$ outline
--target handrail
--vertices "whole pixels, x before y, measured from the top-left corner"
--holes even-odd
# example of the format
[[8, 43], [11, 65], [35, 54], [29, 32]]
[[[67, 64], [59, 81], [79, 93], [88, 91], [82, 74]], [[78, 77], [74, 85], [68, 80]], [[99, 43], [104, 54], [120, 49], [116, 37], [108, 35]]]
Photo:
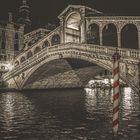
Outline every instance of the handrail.
[[31, 49], [33, 48], [33, 47], [38, 45], [38, 46], [44, 41], [48, 38], [55, 32], [61, 28], [61, 26], [59, 26], [52, 31], [44, 36], [36, 42], [31, 46], [30, 47], [29, 49], [23, 50], [21, 53], [16, 56], [16, 59], [22, 55], [24, 53], [28, 52], [30, 48]]
[[[68, 51], [76, 51], [87, 52], [92, 54], [94, 53], [98, 53], [104, 55], [106, 55], [112, 57], [112, 55], [116, 52], [116, 48], [103, 46], [87, 44], [70, 43], [65, 43], [67, 44], [61, 44], [44, 48], [39, 52], [28, 59], [20, 65], [16, 66], [13, 70], [4, 74], [4, 77], [7, 77], [9, 75], [15, 75], [20, 71], [21, 71], [34, 64], [40, 61], [40, 59], [43, 59], [48, 56], [52, 54], [57, 53], [57, 54], [63, 52], [67, 50]], [[139, 60], [140, 56], [140, 52], [137, 50], [126, 49], [122, 48], [118, 48], [118, 51], [121, 56], [128, 59], [129, 58], [134, 58], [135, 60]]]

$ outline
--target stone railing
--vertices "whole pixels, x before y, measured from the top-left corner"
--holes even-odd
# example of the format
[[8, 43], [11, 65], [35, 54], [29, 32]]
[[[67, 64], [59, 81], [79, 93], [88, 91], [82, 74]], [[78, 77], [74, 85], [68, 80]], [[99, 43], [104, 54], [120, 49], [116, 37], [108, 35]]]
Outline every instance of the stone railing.
[[42, 28], [35, 30], [29, 33], [24, 35], [24, 42], [27, 42], [33, 38], [40, 36], [44, 36], [44, 35], [48, 34], [49, 30]]
[[[112, 55], [116, 52], [116, 48], [103, 46], [93, 45], [85, 44], [71, 43], [67, 43], [65, 44], [61, 44], [53, 46], [48, 47], [43, 49], [38, 53], [34, 55], [21, 64], [17, 66], [11, 71], [7, 73], [2, 77], [5, 79], [7, 79], [11, 77], [11, 78], [16, 75], [20, 74], [29, 68], [30, 68], [39, 63], [43, 60], [50, 57], [58, 55], [63, 54], [66, 52], [71, 53], [75, 52], [80, 55], [81, 52], [84, 53], [92, 54], [97, 53], [95, 54], [100, 56], [103, 55], [107, 56], [112, 57]], [[130, 57], [130, 61], [139, 61], [140, 55], [139, 51], [135, 50], [119, 48], [118, 49], [119, 54], [124, 58], [122, 59], [129, 59]]]
[[59, 32], [59, 31], [61, 28], [61, 26], [58, 26], [58, 27], [44, 36], [37, 41], [32, 44], [31, 46], [26, 49], [23, 49], [21, 53], [16, 56], [15, 60], [22, 56], [22, 55], [26, 53], [30, 50], [37, 46], [39, 46], [45, 42], [46, 40], [50, 40], [49, 39], [54, 33]]

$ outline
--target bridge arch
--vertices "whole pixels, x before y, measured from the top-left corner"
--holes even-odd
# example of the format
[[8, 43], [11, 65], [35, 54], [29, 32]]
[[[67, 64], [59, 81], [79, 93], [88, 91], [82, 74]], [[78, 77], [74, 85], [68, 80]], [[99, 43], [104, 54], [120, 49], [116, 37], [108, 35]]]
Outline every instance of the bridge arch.
[[[95, 56], [93, 57], [89, 55], [83, 54], [81, 54], [79, 53], [80, 56], [76, 56], [79, 54], [77, 52], [73, 52], [72, 56], [71, 54], [68, 53], [70, 52], [66, 52], [66, 53], [59, 55], [57, 53], [50, 55], [50, 58], [49, 59], [45, 59], [40, 63], [39, 63], [32, 68], [27, 74], [25, 78], [21, 83], [20, 88], [23, 89], [26, 84], [26, 83], [30, 77], [31, 77], [33, 73], [39, 69], [41, 67], [47, 63], [48, 63], [54, 60], [66, 58], [70, 58], [82, 60], [95, 64], [111, 72], [112, 72], [112, 63], [110, 59], [109, 61], [111, 62], [107, 63], [109, 62], [105, 63], [104, 61], [98, 59], [98, 57], [96, 60]], [[131, 86], [131, 82], [130, 82], [126, 79], [124, 75], [120, 74], [120, 78], [130, 86], [130, 87], [134, 87], [132, 86]]]
[[58, 34], [56, 34], [52, 36], [51, 40], [51, 44], [52, 46], [55, 45], [60, 44], [60, 35]]
[[104, 46], [107, 46], [118, 47], [118, 42], [117, 29], [116, 25], [112, 23], [108, 23], [110, 24], [105, 25], [102, 31], [103, 43]]
[[[67, 56], [63, 57], [64, 59], [67, 58], [77, 59], [89, 62], [97, 65], [111, 72], [112, 72], [112, 69], [107, 65], [103, 63], [103, 62], [96, 59], [89, 59], [89, 57], [87, 56], [81, 57], [77, 57], [77, 53], [74, 53], [72, 57], [70, 55], [69, 57], [69, 53]], [[32, 75], [33, 73], [34, 75], [34, 71], [35, 72], [41, 67], [47, 63], [48, 63], [55, 60], [61, 59], [63, 58], [59, 58], [60, 57], [61, 57], [60, 55], [57, 59], [57, 56], [56, 58], [53, 54], [51, 59], [47, 59], [43, 61], [37, 65], [28, 73], [27, 74], [25, 78], [24, 80], [23, 78], [23, 81], [20, 86], [21, 89], [23, 89], [26, 84], [26, 83], [28, 80]]]
[[88, 27], [87, 38], [87, 43], [90, 44], [94, 44], [99, 45], [100, 43], [100, 38], [99, 29], [99, 25], [95, 23], [92, 23], [94, 24], [90, 24]]
[[134, 24], [130, 24], [132, 23], [128, 24], [127, 24], [122, 28], [121, 33], [121, 47], [123, 48], [138, 49], [139, 49], [138, 36], [138, 30], [136, 25]]

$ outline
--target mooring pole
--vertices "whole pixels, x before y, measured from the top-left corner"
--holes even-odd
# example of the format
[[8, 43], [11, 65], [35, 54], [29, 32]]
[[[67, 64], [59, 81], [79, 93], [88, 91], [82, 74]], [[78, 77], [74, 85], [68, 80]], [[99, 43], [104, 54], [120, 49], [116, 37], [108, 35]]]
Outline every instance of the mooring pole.
[[114, 135], [117, 135], [119, 126], [119, 62], [120, 56], [118, 52], [117, 51], [116, 49], [116, 53], [114, 53], [113, 57], [112, 55], [113, 61], [113, 81], [114, 79], [113, 84], [113, 90], [114, 88], [113, 97], [113, 122], [112, 127], [113, 125], [113, 131]]

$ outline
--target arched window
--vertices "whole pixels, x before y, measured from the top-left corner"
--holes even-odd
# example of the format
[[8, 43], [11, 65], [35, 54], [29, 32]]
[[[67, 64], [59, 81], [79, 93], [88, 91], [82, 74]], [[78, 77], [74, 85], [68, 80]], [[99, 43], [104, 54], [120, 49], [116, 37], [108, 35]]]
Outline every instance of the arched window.
[[87, 43], [90, 44], [94, 44], [99, 45], [100, 43], [99, 29], [99, 26], [97, 24], [93, 24], [88, 27], [87, 38]]
[[121, 32], [121, 47], [123, 48], [138, 49], [139, 49], [138, 40], [138, 32], [137, 27], [133, 24], [128, 24], [124, 26]]
[[42, 47], [44, 48], [50, 46], [50, 42], [49, 44], [48, 40], [46, 40], [43, 45]]
[[66, 23], [67, 28], [70, 28], [75, 30], [79, 30], [80, 29], [81, 17], [79, 13], [72, 13], [68, 18], [66, 22]]
[[54, 35], [51, 40], [52, 47], [54, 45], [60, 44], [60, 36], [58, 35]]
[[20, 60], [21, 64], [22, 63], [26, 60], [24, 56], [22, 56]]
[[40, 47], [36, 47], [34, 51], [34, 54], [39, 53], [37, 52], [41, 51]]
[[15, 66], [18, 66], [19, 65], [19, 61], [16, 61], [15, 64]]
[[118, 47], [118, 43], [117, 30], [116, 26], [113, 24], [107, 24], [103, 29], [102, 35], [103, 39], [103, 45], [106, 46]]
[[32, 52], [30, 50], [27, 54], [27, 59], [33, 56]]

